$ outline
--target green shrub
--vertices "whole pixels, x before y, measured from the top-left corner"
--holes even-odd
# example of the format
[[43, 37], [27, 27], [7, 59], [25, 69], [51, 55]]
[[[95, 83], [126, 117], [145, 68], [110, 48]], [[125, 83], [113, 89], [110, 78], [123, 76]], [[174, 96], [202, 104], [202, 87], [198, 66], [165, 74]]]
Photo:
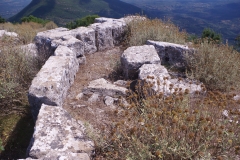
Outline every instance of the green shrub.
[[208, 41], [211, 41], [217, 43], [221, 43], [222, 39], [222, 36], [211, 29], [209, 28], [205, 28], [202, 33], [201, 38], [204, 39], [208, 39]]
[[145, 44], [147, 40], [152, 40], [168, 42], [172, 43], [185, 44], [186, 42], [187, 34], [184, 32], [180, 32], [178, 27], [177, 27], [169, 21], [165, 22], [164, 22], [159, 19], [152, 19], [154, 20], [148, 19], [144, 19], [143, 17], [141, 18], [137, 18], [133, 20], [128, 23], [128, 30], [126, 39], [125, 43], [129, 46], [137, 46]]
[[4, 150], [4, 148], [2, 144], [2, 140], [0, 138], [0, 152]]
[[208, 89], [214, 90], [229, 91], [232, 87], [236, 90], [240, 88], [240, 69], [239, 71], [240, 65], [240, 54], [227, 45], [220, 45], [214, 44], [215, 42], [205, 41], [195, 46], [196, 52], [192, 55], [187, 55], [186, 58], [188, 70], [187, 74], [189, 78], [197, 79], [204, 83]]
[[5, 23], [7, 21], [5, 19], [0, 16], [0, 23]]
[[33, 22], [45, 25], [45, 24], [49, 22], [49, 20], [45, 20], [40, 18], [35, 17], [31, 15], [30, 16], [21, 18], [21, 22]]
[[90, 15], [85, 17], [84, 17], [80, 19], [78, 19], [72, 22], [67, 23], [66, 26], [68, 29], [74, 29], [81, 26], [87, 26], [93, 23], [94, 23], [95, 18], [97, 18], [100, 16], [96, 15]]

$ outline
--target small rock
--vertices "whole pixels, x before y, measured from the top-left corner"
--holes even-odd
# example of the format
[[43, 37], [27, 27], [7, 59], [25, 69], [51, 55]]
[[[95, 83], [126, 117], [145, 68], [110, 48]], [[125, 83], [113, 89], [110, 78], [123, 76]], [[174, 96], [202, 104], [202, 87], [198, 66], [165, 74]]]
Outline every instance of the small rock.
[[83, 93], [79, 93], [75, 98], [77, 100], [79, 100], [83, 98], [84, 94]]
[[114, 102], [118, 101], [118, 98], [115, 98], [108, 96], [107, 95], [104, 99], [105, 104], [111, 108], [112, 109], [116, 109], [116, 105], [115, 107]]
[[126, 87], [127, 81], [121, 80], [117, 80], [117, 81], [112, 84], [114, 84], [119, 86]]
[[88, 100], [88, 102], [93, 103], [99, 101], [99, 94], [94, 93]]

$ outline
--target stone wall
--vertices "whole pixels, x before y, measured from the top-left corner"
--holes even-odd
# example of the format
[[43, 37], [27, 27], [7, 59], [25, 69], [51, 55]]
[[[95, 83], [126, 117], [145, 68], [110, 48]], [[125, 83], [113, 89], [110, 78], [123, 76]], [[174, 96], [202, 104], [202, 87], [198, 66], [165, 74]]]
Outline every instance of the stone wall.
[[123, 19], [97, 18], [95, 23], [87, 27], [81, 27], [71, 30], [64, 28], [58, 28], [38, 33], [35, 38], [35, 43], [39, 54], [44, 54], [49, 58], [33, 80], [28, 93], [28, 97], [32, 112], [33, 117], [36, 122], [33, 136], [30, 143], [27, 155], [30, 159], [42, 159], [46, 158], [54, 159], [55, 156], [65, 159], [84, 159], [90, 159], [91, 152], [93, 151], [93, 143], [85, 139], [84, 132], [84, 127], [82, 123], [75, 120], [61, 107], [66, 96], [68, 90], [73, 83], [80, 64], [84, 62], [84, 58], [86, 54], [91, 54], [97, 51], [101, 51], [109, 49], [120, 44], [123, 37], [126, 31], [126, 23]]
[[[33, 136], [29, 146], [27, 156], [31, 159], [77, 159], [81, 159], [85, 160], [90, 159], [92, 153], [94, 149], [94, 144], [84, 136], [84, 127], [82, 122], [74, 120], [62, 107], [63, 102], [66, 97], [68, 90], [73, 83], [80, 64], [85, 62], [85, 54], [92, 54], [98, 51], [106, 50], [118, 45], [122, 42], [127, 27], [125, 21], [129, 21], [132, 17], [123, 19], [97, 18], [94, 23], [88, 27], [81, 27], [71, 30], [64, 28], [58, 28], [38, 33], [35, 39], [35, 44], [37, 48], [38, 54], [45, 54], [45, 56], [50, 57], [33, 80], [29, 90], [28, 97], [32, 112], [33, 117], [36, 122]], [[166, 51], [169, 47], [171, 51], [181, 59], [184, 51], [186, 51], [187, 47], [173, 44], [161, 44], [160, 42], [148, 41], [147, 45], [127, 48], [121, 58], [125, 78], [133, 78], [138, 77], [143, 80], [149, 74], [153, 74], [158, 73], [155, 76], [160, 79], [168, 74], [167, 70], [161, 65], [161, 60], [168, 56], [173, 66], [177, 61], [173, 60], [169, 55], [170, 53]], [[100, 92], [115, 97], [111, 93], [125, 94], [125, 88], [117, 88], [116, 86], [106, 83], [104, 79], [100, 79], [90, 83], [93, 87], [90, 86], [88, 92]], [[94, 85], [100, 83], [104, 86], [96, 88]]]

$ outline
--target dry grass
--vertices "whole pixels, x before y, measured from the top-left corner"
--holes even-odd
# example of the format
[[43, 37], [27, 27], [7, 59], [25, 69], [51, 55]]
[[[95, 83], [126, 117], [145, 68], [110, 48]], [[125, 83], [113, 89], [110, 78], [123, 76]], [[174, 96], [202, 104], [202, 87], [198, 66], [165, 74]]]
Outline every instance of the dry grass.
[[49, 22], [46, 24], [45, 25], [37, 23], [31, 22], [27, 22], [29, 23], [14, 24], [10, 23], [6, 23], [0, 24], [0, 30], [6, 30], [10, 32], [16, 32], [19, 36], [20, 41], [23, 44], [27, 44], [32, 42], [37, 33], [42, 31], [56, 28], [58, 26], [53, 22]]
[[145, 44], [147, 40], [152, 40], [168, 42], [173, 43], [181, 44], [185, 44], [186, 43], [187, 33], [183, 31], [179, 31], [179, 28], [169, 21], [163, 21], [159, 19], [152, 19], [154, 20], [147, 19], [143, 20], [141, 19], [137, 19], [128, 23], [128, 33], [125, 42], [127, 46], [137, 46]]
[[206, 85], [208, 89], [215, 90], [228, 91], [232, 88], [236, 90], [240, 90], [240, 54], [227, 45], [222, 44], [220, 45], [205, 41], [195, 45], [196, 51], [193, 55], [188, 55], [186, 56], [188, 71], [187, 75], [190, 78], [198, 79]]
[[[0, 24], [0, 29], [6, 30], [10, 32], [16, 32], [19, 36], [16, 38], [5, 36], [1, 37], [0, 42], [0, 106], [1, 111], [0, 112], [1, 119], [0, 120], [0, 140], [5, 147], [5, 151], [0, 152], [1, 156], [7, 159], [11, 157], [10, 159], [24, 157], [25, 155], [23, 154], [26, 150], [29, 139], [30, 134], [32, 133], [32, 129], [26, 129], [30, 132], [24, 135], [28, 136], [19, 135], [21, 131], [18, 127], [22, 118], [20, 117], [30, 117], [27, 95], [28, 90], [32, 80], [41, 67], [45, 60], [44, 57], [40, 57], [31, 55], [20, 47], [24, 44], [31, 43], [37, 32], [57, 27], [54, 23], [50, 22], [44, 26], [32, 22], [30, 23], [14, 24], [8, 23]], [[5, 121], [11, 118], [11, 123], [6, 124]], [[27, 118], [32, 122], [26, 122], [31, 124], [33, 123], [31, 118]], [[23, 122], [23, 126], [27, 124]], [[18, 144], [13, 146], [13, 143]], [[17, 155], [21, 153], [21, 156]], [[14, 153], [10, 154], [12, 153], [14, 149]], [[17, 133], [18, 135], [14, 135]]]
[[[111, 82], [115, 81], [122, 78], [121, 76], [120, 63], [120, 57], [122, 53], [122, 48], [117, 47], [107, 51], [97, 52], [93, 54], [87, 55], [86, 56], [87, 59], [86, 64], [80, 65], [79, 70], [77, 74], [75, 79], [74, 84], [70, 89], [68, 93], [68, 97], [65, 101], [63, 107], [77, 119], [82, 120], [88, 122], [96, 127], [98, 126], [100, 122], [102, 123], [106, 122], [110, 120], [105, 113], [99, 114], [99, 112], [109, 110], [109, 107], [106, 107], [101, 96], [101, 101], [97, 101], [96, 103], [91, 103], [87, 102], [89, 96], [85, 96], [81, 99], [74, 98], [80, 93], [81, 93], [84, 88], [87, 87], [89, 82], [101, 78], [103, 78]], [[83, 107], [76, 107], [80, 105]]]
[[[173, 95], [165, 97], [164, 93], [160, 93], [148, 95], [146, 92], [150, 86], [146, 82], [144, 87], [138, 85], [137, 92], [133, 92], [129, 89], [127, 100], [130, 105], [127, 108], [120, 104], [121, 110], [117, 109], [111, 113], [115, 115], [114, 119], [108, 123], [108, 127], [102, 126], [101, 131], [97, 131], [98, 135], [95, 134], [92, 138], [95, 140], [96, 148], [96, 155], [95, 159], [130, 159], [134, 160], [157, 159], [170, 159], [174, 160], [183, 159], [235, 159], [239, 158], [240, 152], [240, 140], [239, 135], [240, 127], [238, 122], [240, 117], [239, 106], [240, 102], [232, 100], [234, 94], [224, 94], [220, 92], [196, 92], [194, 96], [190, 96], [188, 90], [183, 91], [179, 88], [173, 88]], [[223, 116], [223, 111], [228, 112], [228, 117]], [[204, 91], [205, 86], [202, 86]]]

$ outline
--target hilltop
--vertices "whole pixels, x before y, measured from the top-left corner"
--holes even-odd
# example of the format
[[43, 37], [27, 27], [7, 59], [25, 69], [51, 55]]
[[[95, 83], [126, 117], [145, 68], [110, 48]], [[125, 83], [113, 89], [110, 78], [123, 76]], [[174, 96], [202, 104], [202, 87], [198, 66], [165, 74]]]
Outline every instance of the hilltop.
[[9, 19], [10, 21], [15, 22], [19, 21], [22, 17], [31, 15], [45, 19], [48, 19], [53, 21], [59, 25], [61, 26], [66, 24], [67, 22], [89, 15], [96, 14], [100, 16], [118, 18], [122, 17], [129, 14], [143, 13], [142, 9], [139, 8], [127, 3], [117, 0], [61, 0], [32, 0], [32, 2], [20, 12], [14, 16]]

